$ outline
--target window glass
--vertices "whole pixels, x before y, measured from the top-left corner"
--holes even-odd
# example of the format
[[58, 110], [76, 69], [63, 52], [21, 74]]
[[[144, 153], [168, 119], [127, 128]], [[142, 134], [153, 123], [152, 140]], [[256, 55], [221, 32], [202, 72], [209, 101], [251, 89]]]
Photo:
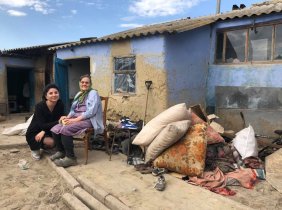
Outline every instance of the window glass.
[[135, 58], [133, 57], [128, 57], [124, 58], [115, 58], [115, 70], [119, 71], [126, 70], [135, 70]]
[[115, 88], [115, 93], [134, 93], [135, 91], [135, 74], [115, 74], [115, 85], [114, 90]]
[[217, 36], [216, 55], [216, 62], [222, 62], [223, 60], [222, 61], [223, 57], [223, 45], [224, 33], [218, 33]]
[[276, 26], [275, 42], [275, 50], [274, 59], [281, 60], [282, 58], [282, 26], [281, 24]]
[[124, 57], [122, 58], [115, 58], [114, 61], [114, 68], [115, 66], [114, 73], [114, 92], [117, 93], [135, 93], [136, 89], [135, 90], [136, 76], [135, 61], [136, 61], [135, 57]]
[[249, 30], [249, 50], [248, 55], [249, 53], [248, 60], [251, 61], [262, 61], [271, 60], [272, 37], [272, 26], [265, 26], [261, 27], [257, 27]]
[[245, 60], [245, 46], [246, 34], [246, 30], [238, 30], [234, 31], [231, 31], [226, 33], [226, 52], [225, 57], [226, 63], [235, 63], [244, 62]]

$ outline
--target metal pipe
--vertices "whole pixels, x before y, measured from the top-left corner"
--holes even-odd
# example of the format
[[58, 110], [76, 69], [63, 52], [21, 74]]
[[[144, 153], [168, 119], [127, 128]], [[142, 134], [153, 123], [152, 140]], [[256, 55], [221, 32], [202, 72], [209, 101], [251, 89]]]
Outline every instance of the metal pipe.
[[219, 14], [220, 12], [220, 10], [221, 0], [217, 0], [216, 14]]

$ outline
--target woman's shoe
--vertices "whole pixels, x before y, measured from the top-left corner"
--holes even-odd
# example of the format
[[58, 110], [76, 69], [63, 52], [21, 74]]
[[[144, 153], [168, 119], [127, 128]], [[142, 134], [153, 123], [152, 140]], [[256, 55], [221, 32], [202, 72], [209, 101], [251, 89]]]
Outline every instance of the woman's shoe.
[[40, 150], [31, 150], [31, 155], [34, 160], [40, 160], [41, 159]]
[[166, 186], [166, 182], [164, 176], [162, 175], [160, 175], [157, 180], [157, 182], [154, 187], [156, 189], [159, 191], [163, 191], [164, 190]]
[[63, 157], [65, 158], [61, 159], [58, 159], [54, 160], [54, 162], [57, 166], [66, 168], [67, 167], [77, 165], [77, 161], [76, 158]]
[[50, 159], [53, 161], [57, 159], [64, 158], [65, 157], [65, 153], [61, 152], [62, 151], [57, 151], [56, 153], [50, 156]]

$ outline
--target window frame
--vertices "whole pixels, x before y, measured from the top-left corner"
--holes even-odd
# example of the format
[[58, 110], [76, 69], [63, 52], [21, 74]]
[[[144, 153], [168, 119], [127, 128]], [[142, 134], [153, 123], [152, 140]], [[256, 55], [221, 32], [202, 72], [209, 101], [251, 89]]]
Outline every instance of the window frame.
[[[251, 25], [243, 27], [239, 27], [230, 29], [221, 29], [216, 31], [215, 44], [214, 58], [213, 63], [217, 65], [236, 65], [257, 64], [264, 63], [268, 64], [277, 63], [282, 63], [282, 59], [274, 59], [276, 47], [276, 28], [279, 24], [280, 25], [282, 26], [282, 22], [278, 20], [278, 22], [267, 23], [259, 24], [254, 25], [256, 26]], [[263, 60], [259, 61], [248, 60], [249, 54], [249, 39], [250, 37], [249, 30], [255, 30], [255, 28], [259, 27], [263, 27], [265, 26], [272, 26], [271, 33], [272, 33], [271, 38], [272, 36], [271, 51], [270, 60], [264, 61]], [[230, 63], [226, 62], [226, 41], [227, 33], [232, 31], [236, 31], [238, 30], [246, 30], [245, 47], [245, 57], [244, 62], [234, 63]], [[222, 57], [221, 62], [217, 57], [218, 40], [217, 38], [219, 33], [223, 33], [223, 44]]]
[[[112, 57], [113, 71], [112, 90], [112, 94], [115, 95], [129, 96], [133, 96], [136, 95], [137, 91], [137, 85], [136, 87], [137, 79], [137, 74], [136, 59], [137, 61], [136, 55], [134, 55], [130, 54], [132, 55], [128, 55], [114, 56]], [[116, 92], [115, 87], [115, 75], [118, 74], [135, 74], [135, 91], [133, 92]], [[129, 58], [134, 58], [135, 60], [135, 69], [133, 70], [116, 70], [116, 59], [124, 59]]]

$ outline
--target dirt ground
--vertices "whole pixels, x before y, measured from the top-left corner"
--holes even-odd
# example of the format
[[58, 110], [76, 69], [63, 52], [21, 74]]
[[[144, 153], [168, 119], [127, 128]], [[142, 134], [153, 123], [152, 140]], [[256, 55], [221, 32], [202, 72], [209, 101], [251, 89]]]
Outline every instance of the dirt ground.
[[[26, 147], [16, 148], [20, 151], [14, 154], [11, 149], [4, 149], [0, 150], [0, 163], [1, 167], [0, 180], [1, 189], [0, 200], [0, 209], [59, 209], [63, 210], [69, 208], [62, 202], [61, 195], [70, 191], [67, 187], [64, 181], [48, 164], [46, 159], [39, 161], [34, 161], [30, 156], [30, 150]], [[240, 187], [232, 187], [237, 193], [236, 195], [227, 197], [227, 199], [231, 199], [253, 208], [256, 209], [266, 209], [273, 210], [282, 209], [282, 194], [276, 190], [266, 181], [261, 181], [256, 184], [256, 186], [251, 190]], [[29, 167], [27, 170], [23, 170], [18, 166], [19, 160], [24, 159], [29, 162]], [[90, 170], [93, 174], [93, 169], [84, 168], [85, 174], [90, 174]], [[103, 180], [103, 177], [95, 178]], [[183, 186], [187, 184], [183, 182]]]
[[[64, 210], [69, 208], [63, 203], [61, 196], [64, 192], [69, 192], [64, 181], [48, 164], [46, 159], [39, 161], [35, 161], [31, 158], [29, 149], [26, 147], [17, 148], [18, 152], [12, 154], [11, 149], [0, 150], [0, 167], [1, 165], [0, 182], [1, 189], [0, 198], [0, 209], [20, 209], [22, 210], [39, 209], [43, 210], [56, 209]], [[29, 168], [23, 171], [18, 165], [20, 159], [26, 160], [29, 164]]]
[[[1, 188], [0, 199], [0, 209], [63, 209], [69, 209], [63, 202], [61, 196], [65, 193], [70, 191], [64, 181], [48, 164], [46, 158], [39, 161], [35, 161], [31, 158], [29, 149], [27, 145], [23, 146], [18, 146], [0, 149], [0, 184]], [[78, 153], [79, 158], [79, 165], [68, 169], [71, 174], [75, 176], [81, 174], [91, 179], [99, 182], [104, 189], [131, 204], [138, 203], [137, 195], [141, 196], [144, 191], [148, 192], [150, 196], [149, 200], [154, 197], [157, 199], [159, 195], [163, 195], [163, 204], [166, 200], [170, 201], [168, 206], [178, 209], [190, 209], [194, 205], [200, 208], [201, 204], [190, 200], [192, 194], [198, 191], [196, 186], [195, 191], [189, 188], [187, 183], [181, 181], [177, 182], [170, 176], [167, 177], [167, 189], [163, 192], [157, 192], [152, 188], [155, 177], [151, 175], [142, 175], [137, 173], [132, 166], [127, 165], [120, 157], [120, 154], [113, 156], [113, 161], [108, 161], [108, 157], [102, 151], [94, 151], [90, 153], [89, 165], [83, 165], [83, 153]], [[241, 187], [231, 187], [238, 193], [234, 196], [225, 197], [243, 204], [254, 209], [282, 210], [282, 194], [275, 189], [266, 181], [259, 181], [252, 190]], [[174, 197], [176, 200], [180, 197], [190, 205], [185, 208], [176, 208], [179, 206], [177, 202], [173, 203]], [[25, 159], [29, 164], [29, 168], [23, 171], [18, 165], [20, 159]], [[132, 184], [129, 187], [119, 182], [124, 179], [131, 179], [126, 181]], [[0, 141], [14, 141], [15, 137], [3, 139], [0, 135]], [[175, 195], [182, 188], [188, 188], [183, 190], [187, 194]], [[156, 202], [149, 209], [161, 209]], [[140, 204], [136, 205], [132, 205], [133, 209], [143, 209], [134, 206], [144, 206]], [[0, 122], [0, 132], [4, 127]], [[19, 152], [12, 152], [11, 149], [17, 149]], [[217, 198], [210, 198], [216, 203]], [[132, 193], [133, 188], [138, 190]], [[129, 192], [128, 197], [125, 192]], [[5, 125], [6, 128], [11, 125]], [[109, 174], [105, 175], [108, 170]], [[123, 176], [117, 178], [119, 175]], [[217, 209], [223, 209], [218, 207]]]
[[281, 210], [282, 208], [282, 194], [280, 193], [275, 189], [266, 181], [259, 181], [253, 189], [246, 189], [242, 187], [232, 187], [231, 189], [235, 190], [238, 193], [234, 196], [232, 196], [228, 197], [228, 198], [236, 201], [253, 208], [255, 209], [259, 209], [264, 210], [264, 209], [271, 210]]

